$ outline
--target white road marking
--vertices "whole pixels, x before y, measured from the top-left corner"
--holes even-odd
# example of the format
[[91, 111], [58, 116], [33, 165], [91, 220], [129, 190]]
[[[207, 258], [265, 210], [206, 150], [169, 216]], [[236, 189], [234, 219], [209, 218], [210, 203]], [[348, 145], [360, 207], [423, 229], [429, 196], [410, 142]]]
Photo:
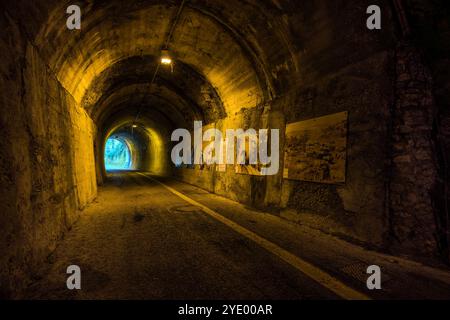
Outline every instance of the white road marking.
[[138, 174], [158, 183], [171, 192], [192, 205], [199, 207], [207, 214], [218, 221], [226, 225], [235, 231], [256, 243], [260, 246], [286, 262], [323, 286], [344, 299], [351, 300], [371, 300], [371, 298], [364, 294], [346, 285], [334, 277], [317, 267], [289, 252], [270, 241], [228, 219], [217, 212], [198, 202], [190, 198], [182, 193], [163, 183], [143, 173], [138, 173]]

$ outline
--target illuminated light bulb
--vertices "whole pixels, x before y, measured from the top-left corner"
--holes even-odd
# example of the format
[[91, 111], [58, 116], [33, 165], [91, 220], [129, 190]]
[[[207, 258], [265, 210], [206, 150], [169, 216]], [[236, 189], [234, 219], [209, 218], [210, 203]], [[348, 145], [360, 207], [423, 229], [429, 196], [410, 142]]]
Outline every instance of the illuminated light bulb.
[[170, 65], [172, 64], [172, 60], [168, 52], [168, 50], [162, 50], [161, 59], [161, 64], [166, 65]]
[[161, 63], [165, 65], [170, 65], [172, 62], [173, 61], [169, 58], [161, 58]]

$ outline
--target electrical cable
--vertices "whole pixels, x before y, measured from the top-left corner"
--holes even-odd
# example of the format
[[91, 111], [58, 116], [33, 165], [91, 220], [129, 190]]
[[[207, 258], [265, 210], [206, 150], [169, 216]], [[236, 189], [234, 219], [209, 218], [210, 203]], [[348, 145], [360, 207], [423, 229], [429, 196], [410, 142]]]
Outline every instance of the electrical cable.
[[[167, 50], [169, 45], [172, 38], [173, 33], [180, 17], [185, 4], [186, 0], [183, 0], [180, 5], [178, 9], [177, 13], [173, 22], [170, 29], [164, 45], [163, 49]], [[156, 79], [158, 71], [159, 71], [160, 67], [160, 63], [159, 61], [156, 67], [156, 68], [149, 86], [150, 90], [151, 90]], [[145, 94], [142, 102], [139, 107], [135, 118], [133, 124], [137, 124], [136, 123], [140, 115], [142, 107], [143, 104], [145, 99]]]

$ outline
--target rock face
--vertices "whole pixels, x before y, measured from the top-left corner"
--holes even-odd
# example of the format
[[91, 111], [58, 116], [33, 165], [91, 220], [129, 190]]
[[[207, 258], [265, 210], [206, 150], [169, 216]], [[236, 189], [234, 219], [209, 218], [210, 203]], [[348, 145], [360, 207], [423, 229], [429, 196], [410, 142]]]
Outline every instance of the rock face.
[[[104, 180], [103, 145], [112, 133], [130, 140], [135, 169], [178, 178], [234, 200], [278, 214], [380, 249], [416, 257], [448, 257], [448, 219], [450, 139], [449, 102], [449, 36], [448, 5], [422, 0], [405, 1], [411, 32], [409, 39], [401, 35], [396, 13], [388, 0], [378, 1], [383, 13], [383, 30], [368, 30], [365, 25], [367, 1], [285, 0], [281, 1], [191, 0], [177, 18], [178, 1], [91, 1], [82, 3], [82, 26], [80, 31], [65, 30], [67, 1], [3, 1], [1, 5], [0, 91], [2, 95], [0, 154], [0, 280], [2, 296], [11, 296], [40, 274], [39, 267], [85, 206], [95, 198], [98, 184]], [[174, 168], [170, 160], [172, 130], [179, 128], [191, 128], [195, 119], [224, 131], [228, 128], [280, 128], [280, 172], [268, 177], [237, 174], [231, 165], [223, 171]], [[283, 154], [285, 125], [344, 111], [348, 112], [346, 183], [328, 184], [283, 179]], [[173, 25], [168, 48], [175, 62], [172, 67], [158, 66], [161, 51], [165, 46]]]
[[413, 47], [407, 44], [400, 44], [396, 53], [397, 62], [396, 73], [396, 96], [393, 114], [393, 135], [392, 168], [390, 184], [390, 205], [393, 230], [394, 235], [399, 244], [410, 252], [418, 251], [433, 253], [436, 247], [436, 228], [432, 194], [437, 181], [437, 160], [434, 152], [436, 148], [432, 132], [434, 123], [435, 107], [431, 74], [429, 69], [424, 66], [422, 55]]

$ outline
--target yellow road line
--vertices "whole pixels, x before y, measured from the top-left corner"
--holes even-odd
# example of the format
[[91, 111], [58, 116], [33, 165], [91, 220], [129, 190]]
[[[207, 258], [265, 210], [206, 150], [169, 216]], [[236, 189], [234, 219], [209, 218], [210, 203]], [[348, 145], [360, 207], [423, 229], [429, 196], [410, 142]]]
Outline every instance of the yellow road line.
[[344, 299], [351, 300], [370, 300], [370, 297], [349, 287], [334, 277], [282, 248], [272, 242], [241, 226], [202, 204], [190, 198], [182, 193], [147, 175], [141, 173], [137, 173], [149, 179], [158, 183], [171, 192], [187, 202], [202, 209], [205, 213], [231, 228], [235, 231], [258, 244], [260, 246], [283, 260], [320, 284]]

